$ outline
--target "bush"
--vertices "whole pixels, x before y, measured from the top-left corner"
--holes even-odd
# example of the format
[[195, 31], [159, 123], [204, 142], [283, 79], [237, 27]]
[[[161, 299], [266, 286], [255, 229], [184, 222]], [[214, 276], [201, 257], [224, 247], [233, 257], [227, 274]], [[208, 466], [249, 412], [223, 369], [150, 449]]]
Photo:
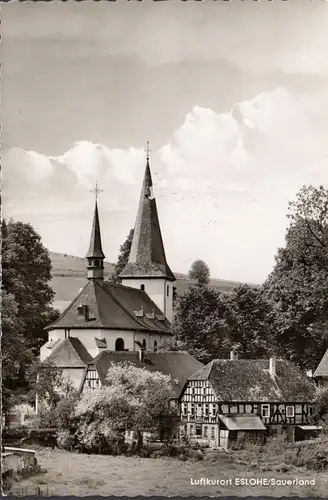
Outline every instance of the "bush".
[[27, 436], [30, 429], [26, 426], [18, 426], [16, 427], [4, 427], [2, 430], [2, 436], [3, 440], [19, 440]]
[[69, 430], [65, 430], [63, 431], [59, 431], [57, 434], [57, 441], [58, 447], [65, 450], [70, 451], [76, 447], [77, 445], [77, 440], [75, 434], [71, 434]]

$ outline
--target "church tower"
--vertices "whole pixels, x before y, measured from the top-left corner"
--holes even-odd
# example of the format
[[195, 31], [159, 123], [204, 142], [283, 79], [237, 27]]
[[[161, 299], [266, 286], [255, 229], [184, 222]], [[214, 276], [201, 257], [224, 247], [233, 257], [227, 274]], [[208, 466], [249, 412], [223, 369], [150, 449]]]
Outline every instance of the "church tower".
[[147, 159], [145, 172], [135, 226], [133, 239], [128, 263], [121, 273], [122, 284], [128, 286], [144, 290], [147, 294], [159, 308], [167, 319], [172, 323], [173, 309], [173, 285], [175, 277], [167, 263], [165, 253], [159, 222], [157, 208], [153, 190], [153, 185], [149, 162], [149, 149], [147, 149]]
[[95, 206], [93, 222], [91, 233], [90, 244], [88, 252], [86, 256], [87, 262], [87, 275], [88, 279], [92, 279], [103, 280], [104, 276], [104, 264], [103, 264], [105, 256], [102, 249], [100, 228], [98, 211], [97, 200], [96, 198]]

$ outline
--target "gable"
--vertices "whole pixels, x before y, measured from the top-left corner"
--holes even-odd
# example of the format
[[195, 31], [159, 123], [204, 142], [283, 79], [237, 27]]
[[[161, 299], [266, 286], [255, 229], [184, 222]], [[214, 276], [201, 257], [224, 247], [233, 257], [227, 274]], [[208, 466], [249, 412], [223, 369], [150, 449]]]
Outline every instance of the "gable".
[[313, 377], [327, 377], [328, 379], [328, 348], [314, 373]]
[[48, 362], [54, 363], [57, 367], [62, 368], [84, 368], [92, 359], [92, 358], [78, 338], [70, 337], [63, 340], [56, 344], [53, 350], [47, 359]]

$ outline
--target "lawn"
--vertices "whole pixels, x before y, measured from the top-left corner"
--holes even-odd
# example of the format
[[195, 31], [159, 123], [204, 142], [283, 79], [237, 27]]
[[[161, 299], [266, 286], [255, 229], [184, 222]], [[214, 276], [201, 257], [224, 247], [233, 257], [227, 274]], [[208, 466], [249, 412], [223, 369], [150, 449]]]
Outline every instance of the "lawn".
[[[254, 496], [326, 496], [328, 489], [328, 473], [312, 473], [308, 471], [293, 470], [286, 473], [262, 472], [252, 463], [241, 465], [234, 464], [231, 456], [224, 453], [214, 460], [194, 461], [183, 461], [173, 458], [149, 458], [100, 456], [96, 455], [86, 455], [66, 452], [59, 450], [41, 449], [37, 451], [38, 462], [45, 471], [39, 475], [14, 484], [13, 494], [19, 494], [16, 489], [32, 488], [37, 485], [54, 495], [68, 495], [83, 496], [96, 494], [104, 496], [113, 495], [123, 495], [130, 496], [143, 495], [148, 496], [159, 495], [172, 496], [176, 495], [185, 496], [223, 495]], [[251, 478], [300, 479], [315, 479], [316, 484], [312, 486], [236, 486], [235, 479], [243, 477]], [[225, 480], [228, 484], [220, 486], [192, 485], [191, 482], [201, 478]]]

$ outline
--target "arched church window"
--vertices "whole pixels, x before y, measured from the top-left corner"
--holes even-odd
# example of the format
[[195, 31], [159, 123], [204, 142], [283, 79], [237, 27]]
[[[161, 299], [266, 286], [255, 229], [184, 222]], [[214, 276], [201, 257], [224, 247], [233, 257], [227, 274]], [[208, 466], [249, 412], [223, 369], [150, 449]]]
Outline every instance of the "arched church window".
[[124, 340], [121, 338], [117, 338], [115, 342], [115, 351], [124, 351]]
[[155, 339], [154, 344], [154, 350], [156, 353], [157, 349], [157, 342]]
[[169, 297], [169, 285], [167, 285], [167, 297]]
[[145, 291], [145, 285], [143, 284], [141, 284], [140, 287], [141, 290], [144, 291]]
[[146, 341], [147, 340], [143, 339], [142, 344], [143, 348], [146, 349]]

